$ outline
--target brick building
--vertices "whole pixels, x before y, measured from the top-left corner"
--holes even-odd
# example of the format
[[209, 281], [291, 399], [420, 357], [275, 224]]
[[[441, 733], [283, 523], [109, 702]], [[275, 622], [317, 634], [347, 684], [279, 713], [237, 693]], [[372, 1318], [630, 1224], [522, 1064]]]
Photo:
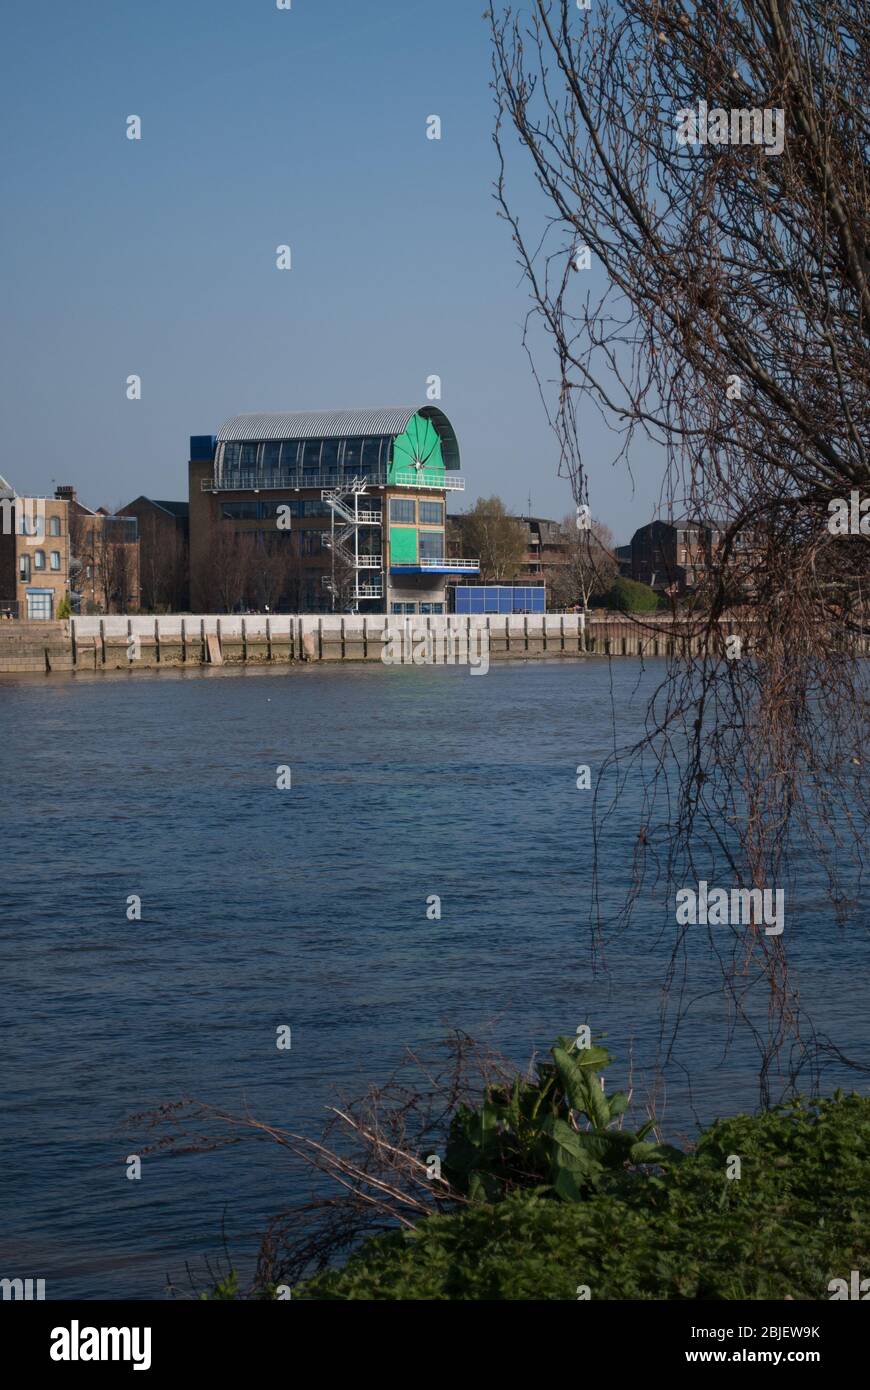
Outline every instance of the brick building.
[[189, 609], [189, 503], [152, 499], [142, 495], [120, 509], [120, 515], [136, 517], [139, 542], [140, 607], [147, 612], [169, 612]]
[[670, 521], [656, 520], [635, 531], [631, 543], [631, 577], [660, 592], [673, 593], [687, 593], [697, 588], [708, 574], [717, 568], [725, 523], [686, 516]]
[[516, 518], [523, 528], [526, 536], [527, 551], [525, 562], [520, 572], [521, 577], [542, 578], [546, 582], [557, 568], [564, 566], [568, 547], [562, 524], [553, 520], [527, 516], [520, 516]]
[[72, 484], [57, 487], [55, 497], [68, 505], [70, 545], [70, 591], [73, 610], [82, 613], [121, 613], [138, 611], [140, 586], [138, 525], [136, 517], [110, 513], [103, 507], [93, 510], [80, 501]]
[[68, 508], [65, 499], [19, 496], [5, 479], [0, 478], [0, 616], [34, 620], [52, 620], [57, 616], [61, 603], [68, 596], [70, 558]]

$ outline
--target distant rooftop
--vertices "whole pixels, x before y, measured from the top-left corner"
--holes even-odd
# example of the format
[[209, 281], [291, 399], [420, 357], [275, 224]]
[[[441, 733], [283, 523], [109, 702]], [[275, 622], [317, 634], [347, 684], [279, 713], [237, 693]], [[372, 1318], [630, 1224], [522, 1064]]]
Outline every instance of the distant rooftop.
[[172, 501], [166, 500], [148, 499], [156, 506], [166, 511], [179, 518], [186, 518], [189, 514], [189, 502], [185, 501]]

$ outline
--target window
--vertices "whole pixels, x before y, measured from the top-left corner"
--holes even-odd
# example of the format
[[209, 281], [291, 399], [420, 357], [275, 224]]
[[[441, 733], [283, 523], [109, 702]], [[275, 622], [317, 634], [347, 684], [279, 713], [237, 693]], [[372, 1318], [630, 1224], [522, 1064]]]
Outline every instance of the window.
[[344, 448], [343, 470], [345, 478], [352, 478], [361, 472], [362, 450], [363, 441], [359, 438], [345, 439]]
[[[293, 519], [302, 519], [308, 517], [325, 518], [329, 521], [329, 508], [324, 501], [317, 499], [284, 498], [280, 500], [260, 500], [256, 514], [261, 519], [270, 521], [277, 525], [280, 508], [289, 508], [289, 516]], [[231, 506], [239, 505], [231, 503], [226, 505]], [[280, 514], [286, 516], [288, 512]]]
[[289, 477], [295, 476], [300, 460], [301, 446], [297, 440], [283, 441], [281, 448], [281, 470]]
[[444, 556], [444, 531], [419, 531], [419, 555], [421, 560], [442, 560]]
[[53, 595], [51, 590], [30, 590], [27, 594], [27, 619], [50, 620], [52, 616]]
[[263, 444], [262, 464], [264, 476], [273, 476], [279, 472], [281, 445], [280, 441], [268, 441]]
[[19, 558], [19, 578], [25, 582], [29, 581], [31, 574], [31, 558], [29, 554], [22, 554]]
[[59, 516], [54, 515], [50, 519], [50, 536], [61, 536], [61, 522]]
[[221, 504], [221, 513], [223, 518], [236, 520], [249, 519], [256, 519], [258, 514], [258, 505], [256, 501], [232, 501]]
[[333, 439], [323, 440], [320, 464], [321, 473], [326, 483], [336, 483], [338, 479], [338, 472], [341, 441]]
[[40, 570], [45, 568], [45, 552], [39, 549], [34, 552], [33, 560], [35, 569]]
[[443, 503], [439, 502], [425, 501], [421, 500], [419, 503], [419, 519], [421, 524], [442, 526], [444, 517], [444, 508]]
[[303, 468], [305, 475], [319, 473], [320, 463], [320, 456], [322, 444], [322, 440], [312, 440], [304, 442]]
[[60, 570], [61, 565], [60, 563], [61, 559], [59, 551], [53, 550], [50, 554], [50, 568], [56, 571]]
[[[362, 472], [371, 479], [378, 478], [386, 467], [388, 459], [388, 442], [378, 437], [364, 440], [362, 455]], [[382, 448], [382, 444], [387, 446]]]
[[437, 602], [433, 602], [431, 603], [420, 603], [420, 614], [443, 614], [443, 603]]
[[392, 613], [397, 614], [415, 614], [417, 610], [417, 603], [409, 603], [393, 602], [391, 606]]
[[414, 523], [415, 519], [415, 504], [414, 499], [406, 499], [391, 499], [390, 504], [390, 521], [398, 523]]

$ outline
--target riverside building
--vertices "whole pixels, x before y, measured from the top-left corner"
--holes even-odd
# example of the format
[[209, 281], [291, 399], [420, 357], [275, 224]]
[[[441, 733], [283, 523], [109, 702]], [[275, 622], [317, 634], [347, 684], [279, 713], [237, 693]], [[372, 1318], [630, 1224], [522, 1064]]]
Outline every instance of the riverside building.
[[[464, 490], [457, 439], [450, 421], [439, 408], [430, 405], [378, 411], [236, 415], [213, 436], [191, 436], [189, 475], [190, 574], [192, 603], [203, 612], [215, 607], [280, 607], [286, 611], [409, 614], [447, 613], [447, 577], [478, 575], [477, 559], [447, 557], [445, 542], [447, 494]], [[257, 601], [257, 576], [261, 593], [271, 593], [271, 605]]]
[[0, 477], [0, 618], [20, 618], [26, 620], [54, 620], [69, 588], [70, 555], [67, 501], [55, 498], [20, 496], [4, 478]]

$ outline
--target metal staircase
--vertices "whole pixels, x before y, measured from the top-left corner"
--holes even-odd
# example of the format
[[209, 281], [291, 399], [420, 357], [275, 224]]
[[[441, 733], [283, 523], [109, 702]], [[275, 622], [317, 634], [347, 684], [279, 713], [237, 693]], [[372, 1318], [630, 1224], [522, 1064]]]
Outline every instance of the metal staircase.
[[[324, 585], [334, 598], [339, 596], [341, 587], [335, 579], [335, 556], [354, 574], [354, 599], [383, 597], [382, 554], [359, 553], [359, 535], [361, 526], [382, 526], [382, 513], [360, 506], [361, 499], [365, 499], [367, 488], [367, 478], [356, 477], [343, 487], [321, 490], [321, 498], [330, 508], [332, 524], [330, 531], [321, 533], [321, 543], [334, 554], [332, 575], [324, 577]], [[361, 581], [360, 574], [367, 571], [367, 578]], [[376, 578], [372, 571], [378, 571]]]

